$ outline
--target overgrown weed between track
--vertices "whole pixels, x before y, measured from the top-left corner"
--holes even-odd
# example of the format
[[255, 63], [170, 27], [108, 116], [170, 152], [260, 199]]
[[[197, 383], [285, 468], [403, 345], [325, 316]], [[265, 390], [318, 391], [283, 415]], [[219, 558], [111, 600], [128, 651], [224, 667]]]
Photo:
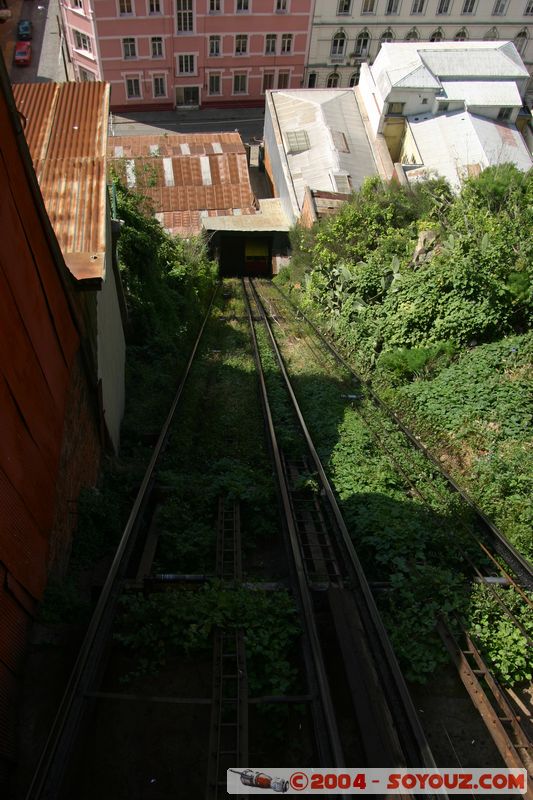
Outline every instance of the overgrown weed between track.
[[88, 590], [92, 582], [84, 577], [115, 549], [150, 457], [154, 439], [163, 424], [199, 326], [216, 283], [216, 266], [208, 260], [204, 245], [198, 239], [187, 242], [167, 235], [152, 215], [146, 200], [118, 184], [117, 189], [118, 214], [124, 222], [118, 247], [120, 270], [129, 315], [126, 330], [126, 405], [121, 434], [121, 449], [119, 457], [105, 460], [98, 486], [81, 491], [77, 507], [77, 529], [74, 535], [68, 573], [62, 581], [53, 581], [48, 586], [40, 615], [43, 623], [78, 622], [88, 618], [91, 608]]
[[291, 234], [293, 249], [291, 264], [276, 280], [332, 334], [359, 372], [410, 423], [509, 538], [528, 558], [533, 558], [531, 495], [533, 491], [533, 445], [531, 440], [533, 343], [531, 332], [533, 269], [529, 255], [533, 213], [533, 171], [523, 173], [509, 165], [485, 170], [479, 177], [467, 180], [460, 195], [454, 197], [443, 181], [428, 181], [410, 191], [372, 179], [339, 212], [308, 230], [296, 227]]
[[[183, 397], [178, 423], [174, 427], [158, 476], [165, 495], [157, 519], [159, 538], [153, 571], [214, 575], [215, 568], [218, 501], [221, 496], [240, 505], [243, 558], [246, 571], [247, 555], [278, 535], [278, 522], [269, 455], [266, 449], [256, 375], [242, 295], [237, 281], [226, 282], [208, 326]], [[158, 672], [173, 656], [199, 654], [212, 647], [211, 635], [216, 627], [226, 632], [240, 628], [244, 629], [249, 685], [251, 694], [284, 694], [296, 686], [298, 657], [296, 647], [300, 632], [294, 604], [287, 591], [266, 592], [210, 580], [199, 588], [170, 590], [148, 596], [126, 595], [122, 600], [123, 613], [119, 621], [116, 637], [131, 653], [131, 671], [124, 676], [127, 681]], [[259, 584], [273, 576], [257, 570], [255, 575], [245, 572]], [[285, 710], [274, 709], [274, 719], [286, 718]]]
[[[439, 614], [449, 618], [453, 626], [457, 614], [479, 639], [489, 662], [503, 681], [508, 684], [531, 679], [532, 667], [525, 638], [517, 631], [506, 637], [513, 626], [489, 593], [471, 585], [473, 572], [467, 558], [480, 567], [485, 558], [468, 532], [472, 527], [472, 510], [455, 494], [447, 491], [445, 481], [421, 454], [413, 452], [393, 423], [384, 418], [356, 387], [344, 369], [316, 346], [308, 349], [310, 331], [305, 324], [294, 323], [294, 314], [290, 314], [273, 330], [283, 352], [296, 395], [316, 446], [340, 500], [343, 513], [369, 580], [389, 582], [389, 590], [378, 594], [377, 599], [391, 638], [406, 675], [410, 680], [423, 681], [449, 658], [434, 628]], [[509, 593], [513, 607], [525, 628], [533, 635], [533, 622], [523, 601]], [[361, 413], [404, 468], [410, 480], [402, 475], [373, 437]], [[261, 290], [281, 310], [284, 304], [274, 290], [264, 285]], [[413, 491], [411, 480], [427, 500], [427, 504]]]

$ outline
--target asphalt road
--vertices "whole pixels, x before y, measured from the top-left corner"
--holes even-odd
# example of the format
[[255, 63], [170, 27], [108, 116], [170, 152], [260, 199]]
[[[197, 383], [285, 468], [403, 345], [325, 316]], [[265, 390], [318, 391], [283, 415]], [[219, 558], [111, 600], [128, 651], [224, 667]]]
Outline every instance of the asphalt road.
[[164, 112], [157, 114], [150, 112], [137, 112], [134, 119], [130, 117], [112, 115], [110, 126], [110, 135], [118, 136], [144, 135], [148, 134], [163, 135], [167, 133], [184, 133], [227, 132], [238, 131], [245, 142], [250, 142], [263, 139], [264, 113], [262, 109], [250, 109], [246, 116], [237, 115], [234, 109], [225, 110], [221, 109], [216, 111]]

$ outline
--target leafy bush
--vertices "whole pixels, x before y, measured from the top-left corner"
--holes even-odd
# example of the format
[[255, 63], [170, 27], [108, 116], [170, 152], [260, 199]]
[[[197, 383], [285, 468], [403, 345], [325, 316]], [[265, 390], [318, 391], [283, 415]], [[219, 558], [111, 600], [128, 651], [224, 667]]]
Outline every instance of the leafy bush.
[[[469, 620], [469, 628], [483, 649], [488, 661], [489, 667], [505, 685], [511, 686], [523, 681], [530, 681], [533, 677], [533, 661], [529, 642], [505, 612], [489, 590], [484, 585], [475, 585], [472, 590]], [[533, 616], [530, 609], [512, 588], [504, 589], [498, 588], [495, 590], [505, 604], [519, 621], [529, 636], [533, 638]]]
[[129, 677], [157, 672], [171, 656], [181, 653], [191, 654], [208, 649], [212, 643], [211, 637], [215, 629], [228, 632], [240, 628], [244, 630], [250, 694], [286, 694], [295, 681], [296, 672], [292, 663], [296, 641], [300, 633], [295, 605], [287, 592], [276, 593], [237, 587], [231, 590], [218, 583], [210, 583], [195, 591], [173, 589], [146, 597], [137, 594], [122, 597], [124, 613], [115, 638], [135, 653], [137, 668]]

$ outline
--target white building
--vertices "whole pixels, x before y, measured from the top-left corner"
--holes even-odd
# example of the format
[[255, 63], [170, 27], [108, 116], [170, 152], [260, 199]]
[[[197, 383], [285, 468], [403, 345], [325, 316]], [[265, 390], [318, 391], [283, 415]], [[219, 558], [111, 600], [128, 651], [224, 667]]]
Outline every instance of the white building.
[[425, 115], [408, 118], [406, 132], [400, 156], [403, 172], [409, 183], [430, 177], [443, 176], [455, 191], [459, 191], [464, 180], [477, 174], [487, 167], [510, 162], [523, 171], [531, 169], [533, 162], [522, 136], [513, 124], [497, 121], [465, 111], [443, 113], [436, 116]]
[[362, 62], [373, 62], [384, 42], [425, 41], [512, 40], [531, 74], [533, 67], [533, 0], [316, 0], [311, 39], [304, 80], [307, 87], [346, 87], [358, 84]]
[[491, 118], [516, 122], [530, 76], [512, 42], [454, 42], [384, 44], [372, 66], [362, 64], [359, 89], [367, 110], [373, 134], [382, 133], [388, 138], [394, 125], [403, 131], [403, 121], [399, 118], [428, 113], [435, 114], [446, 111], [463, 110]]
[[311, 199], [309, 190], [334, 195], [339, 195], [346, 199], [352, 191], [358, 189], [366, 177], [378, 174], [378, 169], [367, 130], [355, 93], [352, 89], [340, 90], [301, 90], [266, 92], [264, 141], [265, 147], [265, 166], [276, 195], [280, 200], [287, 217], [292, 225], [310, 210], [306, 206]]
[[523, 98], [529, 77], [513, 42], [455, 42], [383, 44], [373, 64], [362, 66], [360, 83], [356, 90], [366, 108], [372, 135], [385, 140], [392, 160], [402, 164], [396, 171], [400, 178], [413, 181], [430, 176], [444, 176], [455, 190], [459, 189], [463, 180], [491, 165], [514, 163], [519, 169], [528, 170], [533, 164], [524, 140], [515, 123], [525, 127], [530, 116], [522, 112]]

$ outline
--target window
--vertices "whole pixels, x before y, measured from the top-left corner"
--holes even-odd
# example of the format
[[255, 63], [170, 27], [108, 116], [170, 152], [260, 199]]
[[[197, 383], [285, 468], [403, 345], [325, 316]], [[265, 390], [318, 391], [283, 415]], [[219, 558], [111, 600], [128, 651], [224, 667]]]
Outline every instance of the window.
[[425, 0], [413, 0], [412, 8], [411, 10], [411, 14], [424, 14]]
[[497, 118], [499, 120], [509, 120], [511, 117], [513, 111], [513, 107], [501, 107], [498, 113]]
[[339, 74], [335, 72], [328, 75], [326, 83], [327, 88], [337, 88], [339, 85]]
[[88, 70], [82, 69], [84, 68], [79, 68], [79, 77], [80, 81], [87, 82], [94, 81], [97, 79], [96, 78], [95, 74]]
[[286, 131], [287, 151], [292, 154], [296, 154], [304, 152], [310, 148], [309, 137], [307, 131], [302, 129], [300, 130]]
[[245, 94], [247, 91], [247, 74], [234, 74], [233, 88], [234, 94]]
[[276, 0], [276, 13], [286, 13], [287, 9], [287, 0]]
[[351, 10], [351, 0], [339, 0], [338, 4], [337, 13], [339, 15], [345, 14], [349, 14]]
[[72, 0], [72, 7], [81, 10], [83, 10], [83, 4], [82, 0]]
[[179, 74], [195, 74], [195, 56], [191, 54], [186, 55], [179, 55], [178, 60], [178, 70]]
[[375, 0], [363, 0], [362, 4], [361, 13], [364, 14], [374, 14], [375, 12]]
[[533, 0], [529, 0], [527, 3], [524, 13], [526, 15], [533, 15]]
[[464, 0], [461, 14], [472, 14], [474, 13], [475, 5], [475, 0]]
[[524, 29], [518, 33], [514, 39], [514, 43], [517, 50], [521, 55], [523, 54], [528, 40], [528, 34], [526, 29]]
[[492, 15], [497, 16], [501, 16], [505, 15], [508, 3], [507, 0], [496, 0], [493, 8]]
[[268, 90], [272, 90], [274, 87], [274, 73], [270, 72], [263, 74], [262, 94]]
[[444, 36], [443, 37], [443, 32], [441, 28], [438, 28], [431, 34], [430, 39], [431, 42], [439, 42], [443, 40]]
[[281, 54], [290, 54], [292, 50], [292, 46], [293, 34], [282, 34], [281, 43]]
[[277, 34], [267, 34], [265, 38], [265, 55], [276, 55], [276, 48]]
[[247, 35], [241, 34], [240, 35], [236, 35], [235, 40], [235, 55], [245, 55], [247, 52], [247, 39], [248, 39]]
[[163, 58], [163, 41], [162, 37], [151, 37], [151, 50], [152, 58]]
[[220, 56], [220, 36], [217, 35], [209, 37], [209, 57], [216, 57]]
[[193, 0], [176, 0], [177, 20], [177, 32], [180, 33], [193, 31]]
[[405, 41], [417, 41], [419, 40], [419, 36], [418, 32], [416, 28], [412, 28], [407, 34], [405, 38]]
[[405, 103], [395, 102], [389, 104], [388, 111], [389, 114], [394, 114], [399, 115], [403, 114]]
[[219, 73], [211, 73], [209, 76], [209, 95], [221, 95], [221, 77]]
[[278, 76], [277, 89], [284, 89], [288, 88], [289, 84], [289, 72], [279, 72]]
[[456, 34], [454, 38], [455, 41], [464, 41], [468, 39], [468, 35], [467, 31], [463, 26]]
[[315, 88], [317, 83], [317, 73], [315, 72], [310, 72], [308, 78], [308, 88]]
[[399, 0], [388, 0], [387, 3], [385, 13], [387, 15], [394, 15], [398, 14], [399, 10]]
[[128, 99], [141, 97], [140, 85], [140, 81], [138, 77], [132, 77], [126, 79], [126, 91]]
[[220, 7], [220, 0], [210, 0], [209, 7], [209, 13], [220, 13], [221, 8]]
[[119, 11], [120, 15], [131, 15], [133, 12], [132, 4], [132, 0], [119, 0]]
[[336, 33], [332, 40], [330, 53], [332, 58], [338, 57], [342, 57], [344, 56], [346, 41], [346, 37], [344, 33]]
[[363, 31], [357, 36], [356, 40], [355, 53], [356, 57], [363, 57], [368, 55], [370, 43], [370, 36], [367, 31]]
[[383, 43], [389, 43], [393, 41], [394, 40], [394, 36], [392, 30], [388, 27], [382, 34], [380, 38], [380, 42]]
[[447, 112], [449, 108], [449, 102], [445, 101], [441, 101], [438, 105], [438, 111], [441, 112]]
[[494, 27], [492, 27], [492, 28], [488, 30], [484, 36], [484, 40], [497, 40], [500, 38], [498, 32], [498, 30]]
[[[160, 0], [149, 0], [149, 14], [161, 14]], [[166, 92], [165, 90], [165, 94], [166, 96]], [[156, 96], [155, 93], [154, 96]]]
[[123, 55], [124, 59], [132, 58], [136, 58], [136, 43], [134, 38], [129, 37], [122, 40], [123, 50]]
[[83, 50], [87, 52], [92, 53], [92, 47], [90, 37], [80, 31], [74, 30], [75, 46], [77, 50]]
[[164, 74], [157, 76], [153, 76], [153, 97], [166, 97], [166, 83]]
[[360, 69], [355, 70], [350, 77], [349, 82], [349, 86], [352, 87], [357, 86], [359, 82], [360, 74]]
[[249, 0], [236, 0], [236, 12], [239, 13], [248, 12], [249, 10]]
[[438, 6], [437, 9], [437, 15], [445, 15], [449, 13], [451, 4], [450, 0], [439, 0]]

